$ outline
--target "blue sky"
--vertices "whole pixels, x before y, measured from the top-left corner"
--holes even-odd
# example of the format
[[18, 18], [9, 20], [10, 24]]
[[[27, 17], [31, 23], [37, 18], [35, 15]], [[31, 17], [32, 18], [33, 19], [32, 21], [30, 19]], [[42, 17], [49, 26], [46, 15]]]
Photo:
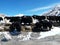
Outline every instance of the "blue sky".
[[47, 11], [50, 10], [53, 5], [60, 4], [60, 0], [0, 0], [0, 13], [10, 15], [12, 16], [13, 15], [23, 14], [28, 15], [38, 14], [42, 14], [42, 13]]

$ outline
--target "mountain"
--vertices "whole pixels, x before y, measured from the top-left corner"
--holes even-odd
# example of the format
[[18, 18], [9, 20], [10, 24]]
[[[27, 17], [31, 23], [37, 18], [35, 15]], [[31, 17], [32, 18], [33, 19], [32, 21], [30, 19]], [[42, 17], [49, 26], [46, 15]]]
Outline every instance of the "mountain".
[[60, 5], [57, 5], [53, 7], [49, 12], [42, 14], [44, 16], [60, 16]]
[[5, 14], [0, 14], [0, 17], [5, 17]]

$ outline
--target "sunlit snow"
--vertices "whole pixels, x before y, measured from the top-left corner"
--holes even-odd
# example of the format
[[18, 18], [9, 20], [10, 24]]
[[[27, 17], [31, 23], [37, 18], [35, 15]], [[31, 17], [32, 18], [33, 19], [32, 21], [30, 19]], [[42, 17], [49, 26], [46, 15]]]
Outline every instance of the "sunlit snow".
[[46, 38], [44, 37], [53, 36], [59, 34], [60, 34], [60, 28], [58, 27], [53, 27], [55, 28], [51, 29], [51, 31], [44, 32], [40, 32], [40, 36], [36, 39]]

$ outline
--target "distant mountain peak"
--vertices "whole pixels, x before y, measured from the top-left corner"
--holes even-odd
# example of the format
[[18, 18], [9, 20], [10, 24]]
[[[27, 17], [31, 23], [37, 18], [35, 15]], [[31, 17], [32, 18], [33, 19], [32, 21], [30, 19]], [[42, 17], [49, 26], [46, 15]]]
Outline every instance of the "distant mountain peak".
[[60, 3], [59, 5], [54, 6], [56, 7], [60, 7]]
[[60, 5], [58, 5], [54, 6], [49, 12], [42, 14], [45, 16], [60, 16]]
[[56, 5], [55, 7], [54, 5], [54, 10], [60, 10], [60, 5]]

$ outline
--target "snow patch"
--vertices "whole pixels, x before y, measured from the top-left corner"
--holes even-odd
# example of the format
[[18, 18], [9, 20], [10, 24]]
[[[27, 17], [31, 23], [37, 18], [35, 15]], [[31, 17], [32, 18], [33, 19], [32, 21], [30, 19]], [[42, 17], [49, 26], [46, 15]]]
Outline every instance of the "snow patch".
[[23, 37], [23, 41], [30, 40], [32, 32], [28, 32], [28, 34], [24, 39]]
[[12, 38], [8, 33], [10, 32], [2, 32], [3, 38], [3, 39], [7, 40], [11, 40]]
[[25, 36], [21, 34], [20, 35], [19, 34], [17, 38], [19, 39], [20, 38], [24, 38]]
[[40, 32], [40, 36], [36, 39], [46, 38], [44, 37], [53, 36], [59, 34], [60, 34], [60, 28], [58, 27], [53, 27], [55, 28], [50, 30], [52, 31], [42, 32]]
[[24, 39], [18, 41], [23, 41], [30, 40], [32, 32], [28, 32], [28, 34], [26, 35], [21, 35], [23, 34], [18, 35], [17, 39], [18, 37], [18, 39], [21, 38], [19, 39], [23, 38]]
[[2, 35], [2, 32], [0, 32], [0, 35]]

